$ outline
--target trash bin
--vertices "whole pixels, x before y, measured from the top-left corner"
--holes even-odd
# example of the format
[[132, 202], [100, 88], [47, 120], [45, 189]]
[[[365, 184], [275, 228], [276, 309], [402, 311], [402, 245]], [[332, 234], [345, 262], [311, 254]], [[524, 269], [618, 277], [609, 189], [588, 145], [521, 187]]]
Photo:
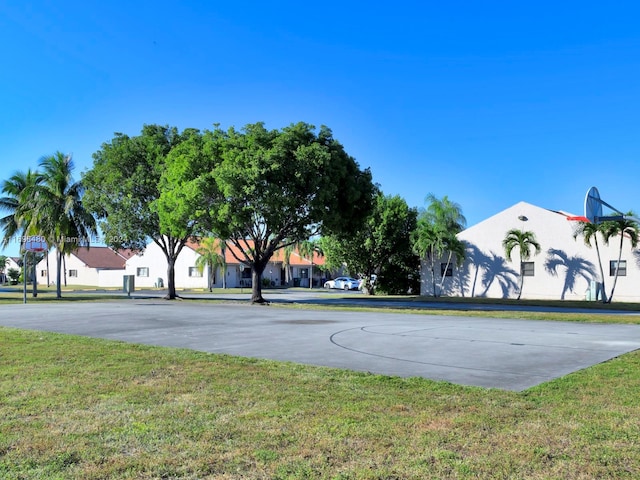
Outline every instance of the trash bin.
[[159, 288], [164, 288], [164, 286], [163, 279], [159, 277], [157, 279], [156, 286]]

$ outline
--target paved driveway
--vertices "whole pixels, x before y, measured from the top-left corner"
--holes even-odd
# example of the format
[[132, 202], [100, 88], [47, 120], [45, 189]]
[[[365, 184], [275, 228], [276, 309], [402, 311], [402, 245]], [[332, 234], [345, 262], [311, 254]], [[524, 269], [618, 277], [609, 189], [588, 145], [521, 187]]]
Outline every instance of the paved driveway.
[[208, 304], [187, 301], [177, 302], [149, 299], [124, 299], [120, 302], [31, 304], [3, 306], [0, 325], [88, 336], [154, 345], [189, 348], [195, 350], [343, 368], [389, 375], [416, 376], [468, 385], [506, 389], [519, 391], [640, 348], [640, 325], [608, 325], [423, 315], [286, 309], [273, 306], [254, 306], [243, 304]]

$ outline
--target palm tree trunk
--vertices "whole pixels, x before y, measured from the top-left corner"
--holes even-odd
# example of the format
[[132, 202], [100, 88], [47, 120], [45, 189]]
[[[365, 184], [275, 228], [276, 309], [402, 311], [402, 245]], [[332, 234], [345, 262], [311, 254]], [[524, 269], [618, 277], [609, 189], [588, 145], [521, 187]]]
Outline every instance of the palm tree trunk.
[[[595, 242], [595, 246], [597, 254], [598, 261], [602, 286], [601, 292], [602, 294], [602, 303], [608, 303], [605, 286], [605, 280], [603, 268], [598, 243], [596, 238]], [[596, 292], [596, 296], [597, 298], [597, 294]]]
[[57, 273], [56, 290], [56, 297], [61, 299], [61, 287], [62, 271], [63, 254], [59, 248], [57, 248], [56, 251]]
[[226, 243], [224, 243], [221, 247], [222, 264], [221, 268], [222, 280], [222, 288], [225, 289], [227, 288], [226, 278], [227, 276], [226, 252]]
[[611, 303], [614, 293], [619, 273], [619, 268], [620, 264], [623, 245], [624, 236], [624, 232], [622, 232], [621, 235], [619, 254], [616, 266], [615, 274], [613, 284], [610, 295], [609, 295], [607, 303]]
[[441, 278], [440, 287], [440, 291], [442, 292], [444, 288], [444, 283], [446, 275], [446, 273], [450, 264], [452, 256], [452, 252], [450, 251], [449, 253], [447, 262], [443, 273]]

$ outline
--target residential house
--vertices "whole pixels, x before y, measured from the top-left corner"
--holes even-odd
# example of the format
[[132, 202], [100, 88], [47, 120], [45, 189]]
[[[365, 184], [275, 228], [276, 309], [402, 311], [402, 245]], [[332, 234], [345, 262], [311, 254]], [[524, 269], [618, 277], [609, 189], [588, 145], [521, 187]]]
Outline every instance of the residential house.
[[[66, 256], [64, 265], [67, 284], [105, 287], [123, 287], [124, 276], [134, 275], [134, 284], [136, 289], [143, 288], [166, 287], [168, 274], [166, 257], [161, 249], [155, 242], [150, 242], [142, 253], [135, 253], [129, 250], [115, 251], [107, 247], [93, 246], [86, 248], [82, 247], [75, 252]], [[194, 241], [188, 241], [176, 260], [174, 270], [176, 289], [204, 289], [208, 287], [208, 268], [199, 271], [196, 264], [199, 255], [197, 251], [199, 244]], [[324, 259], [315, 252], [313, 260], [304, 258], [294, 250], [289, 258], [290, 285], [308, 287], [311, 276], [314, 286], [322, 286], [324, 282], [323, 274], [318, 266], [324, 264]], [[231, 288], [251, 287], [251, 269], [238, 259], [243, 259], [241, 252], [229, 242], [225, 251], [226, 269], [226, 287]], [[277, 250], [263, 273], [263, 279], [267, 279], [274, 286], [285, 285], [284, 256], [282, 250]], [[49, 255], [49, 260], [45, 259], [38, 264], [37, 268], [39, 284], [54, 283], [56, 275], [55, 249]], [[218, 288], [222, 287], [222, 268], [217, 268], [214, 277], [214, 287]]]
[[[93, 246], [89, 247], [81, 247], [72, 253], [64, 256], [62, 266], [63, 270], [61, 280], [64, 284], [103, 287], [113, 287], [122, 286], [126, 260], [134, 254], [129, 250], [120, 250], [116, 251], [110, 248], [101, 246]], [[46, 285], [55, 284], [57, 277], [56, 249], [54, 248], [36, 266], [37, 283]]]
[[[447, 256], [435, 261], [435, 279], [428, 262], [423, 261], [421, 271], [421, 295], [433, 295], [434, 285], [438, 294], [449, 296], [502, 298], [517, 298], [521, 271], [523, 276], [522, 298], [535, 299], [595, 300], [599, 298], [600, 270], [596, 249], [588, 247], [581, 236], [573, 238], [577, 222], [566, 212], [549, 210], [525, 202], [521, 202], [459, 233], [458, 237], [466, 246], [466, 256], [462, 267], [457, 267], [454, 260], [447, 266]], [[618, 265], [619, 237], [612, 239], [606, 246], [598, 234], [600, 255], [604, 272], [604, 283], [606, 295], [610, 295], [617, 265], [619, 268], [613, 301], [640, 301], [640, 251], [632, 248], [628, 239], [624, 242], [621, 259]], [[519, 229], [533, 232], [542, 249], [538, 255], [534, 255], [521, 266], [518, 248], [514, 249], [511, 260], [507, 259], [502, 242], [510, 229]], [[443, 276], [442, 291], [440, 286]]]

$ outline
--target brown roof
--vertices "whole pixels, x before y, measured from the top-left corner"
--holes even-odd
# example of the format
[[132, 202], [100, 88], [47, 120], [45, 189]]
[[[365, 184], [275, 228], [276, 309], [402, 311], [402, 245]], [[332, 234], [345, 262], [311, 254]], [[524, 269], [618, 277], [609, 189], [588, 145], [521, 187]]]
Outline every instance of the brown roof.
[[[227, 248], [225, 254], [225, 259], [227, 264], [237, 264], [238, 260], [234, 256], [232, 252], [235, 252], [236, 256], [241, 259], [243, 258], [243, 253], [234, 245], [230, 242], [227, 242]], [[289, 263], [292, 266], [306, 266], [311, 264], [310, 260], [301, 256], [295, 247], [294, 250], [290, 256]], [[270, 260], [270, 262], [278, 263], [283, 262], [284, 254], [283, 249], [278, 249], [273, 255]], [[323, 265], [325, 262], [325, 258], [314, 252], [313, 261], [313, 265]], [[199, 246], [198, 241], [188, 240], [186, 246], [196, 251]], [[251, 240], [247, 240], [249, 248], [253, 243]]]
[[90, 268], [109, 269], [124, 269], [126, 260], [131, 257], [133, 253], [129, 254], [130, 251], [124, 250], [116, 251], [108, 247], [90, 246], [92, 247], [86, 248], [82, 247], [75, 251], [73, 254]]

